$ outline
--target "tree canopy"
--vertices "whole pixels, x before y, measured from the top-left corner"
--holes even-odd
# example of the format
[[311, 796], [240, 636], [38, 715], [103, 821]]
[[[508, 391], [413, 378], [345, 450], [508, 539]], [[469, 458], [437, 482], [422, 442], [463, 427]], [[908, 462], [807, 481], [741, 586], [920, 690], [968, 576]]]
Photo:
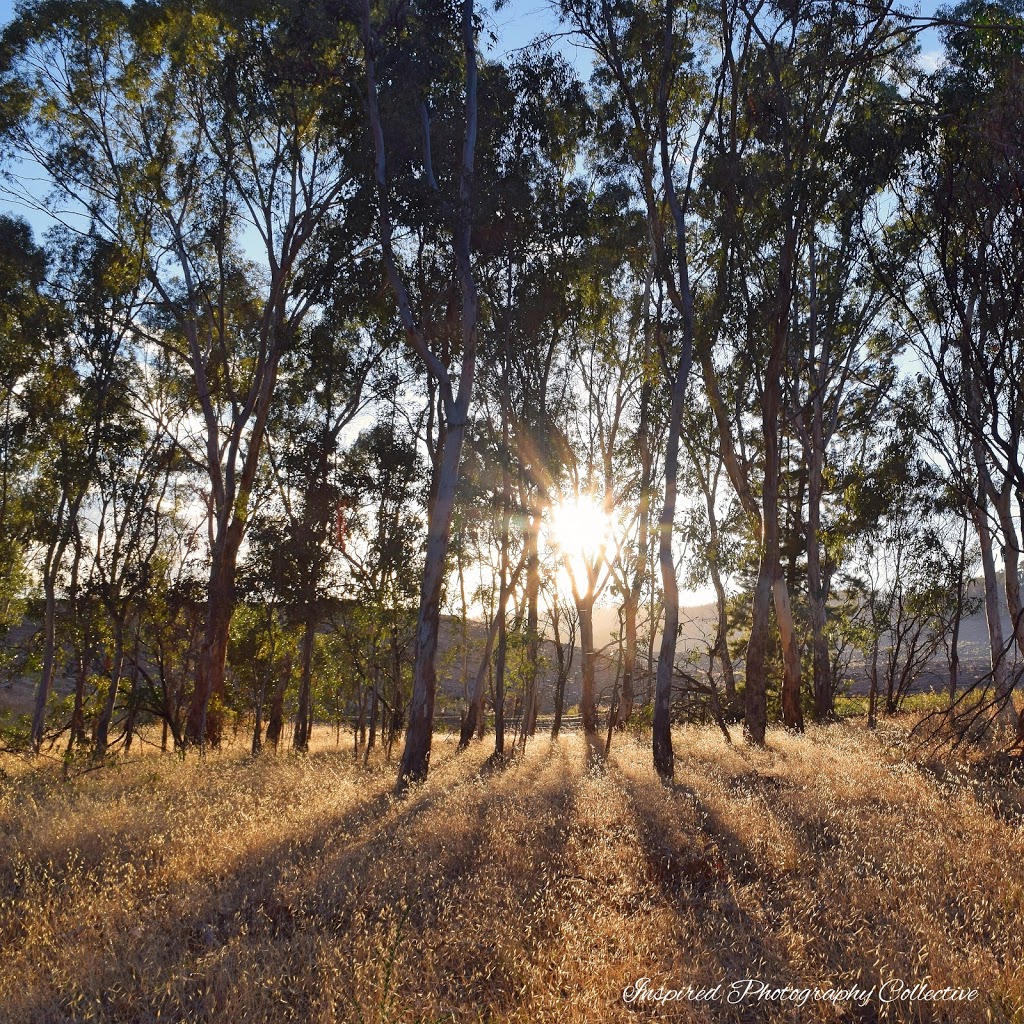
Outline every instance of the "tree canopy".
[[[0, 39], [0, 169], [11, 212], [0, 215], [0, 621], [3, 673], [32, 687], [31, 714], [6, 725], [12, 741], [38, 753], [66, 736], [66, 755], [106, 758], [155, 726], [165, 746], [204, 749], [246, 722], [256, 753], [285, 735], [303, 752], [315, 722], [348, 723], [363, 751], [405, 738], [397, 787], [425, 778], [437, 725], [459, 726], [463, 747], [493, 725], [497, 763], [516, 755], [549, 714], [556, 735], [575, 703], [592, 758], [605, 757], [619, 729], [650, 727], [654, 765], [665, 780], [674, 775], [673, 722], [704, 715], [760, 746], [773, 719], [793, 730], [836, 716], [838, 695], [864, 691], [872, 724], [938, 671], [954, 731], [983, 726], [1024, 742], [1013, 699], [1024, 651], [1020, 566], [1024, 479], [1024, 13], [1016, 0], [969, 0], [924, 22], [888, 4], [561, 0], [549, 13], [589, 56], [583, 69], [566, 60], [549, 34], [501, 57], [484, 45], [488, 13], [469, 0], [270, 1], [39, 0], [21, 5]], [[982, 608], [988, 632], [981, 669], [961, 671], [960, 622]], [[917, 41], [925, 23], [939, 31], [943, 57], [931, 68]], [[712, 604], [706, 635], [687, 629], [688, 605]], [[36, 233], [13, 210], [31, 207]]]

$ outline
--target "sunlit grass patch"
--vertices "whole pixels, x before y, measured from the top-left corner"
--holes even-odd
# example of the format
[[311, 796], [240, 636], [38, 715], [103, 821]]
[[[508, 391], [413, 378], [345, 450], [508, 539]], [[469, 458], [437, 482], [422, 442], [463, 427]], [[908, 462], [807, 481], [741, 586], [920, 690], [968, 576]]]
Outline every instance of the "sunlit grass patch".
[[[643, 742], [618, 736], [604, 770], [587, 767], [581, 737], [538, 738], [503, 771], [485, 771], [486, 745], [455, 756], [454, 744], [436, 743], [430, 779], [401, 800], [393, 799], [394, 766], [378, 761], [365, 771], [323, 731], [309, 756], [248, 757], [237, 749], [181, 761], [153, 754], [67, 781], [54, 769], [11, 768], [0, 783], [0, 1019], [21, 1022], [86, 1021], [626, 1021], [651, 1013], [626, 1007], [620, 993], [641, 976], [680, 987], [754, 976], [792, 984], [876, 983], [891, 976], [978, 988], [979, 1000], [967, 1006], [892, 1007], [891, 1020], [1013, 1021], [1024, 998], [1021, 862], [1024, 830], [978, 786], [978, 765], [949, 766], [944, 774], [912, 760], [898, 730], [883, 741], [859, 727], [835, 725], [800, 736], [770, 731], [766, 750], [726, 745], [714, 729], [677, 730], [675, 785], [660, 785]], [[666, 1007], [663, 1016], [680, 1020], [795, 1020], [791, 1008], [767, 1004], [745, 1010], [721, 1004]], [[799, 1020], [847, 1020], [834, 1006], [812, 1003]]]

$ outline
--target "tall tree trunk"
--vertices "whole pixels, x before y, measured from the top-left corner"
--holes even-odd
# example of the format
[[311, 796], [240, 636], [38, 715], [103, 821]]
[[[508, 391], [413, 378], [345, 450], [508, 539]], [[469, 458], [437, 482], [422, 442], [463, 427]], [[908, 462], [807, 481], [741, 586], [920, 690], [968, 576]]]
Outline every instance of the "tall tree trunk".
[[[186, 741], [201, 746], [206, 744], [219, 745], [222, 731], [222, 710], [219, 705], [224, 695], [226, 661], [230, 624], [235, 602], [235, 569], [243, 532], [243, 522], [235, 520], [223, 529], [221, 542], [214, 544], [207, 593], [207, 605], [203, 639], [197, 664], [195, 684], [186, 725]], [[210, 705], [213, 698], [217, 698], [217, 706], [211, 711]]]
[[[772, 353], [767, 365], [762, 403], [762, 418], [765, 453], [765, 463], [762, 493], [763, 551], [762, 558], [770, 578], [782, 646], [783, 664], [782, 703], [783, 720], [787, 728], [802, 731], [800, 654], [792, 616], [787, 586], [780, 559], [779, 489], [781, 469], [781, 456], [779, 432], [781, 393], [788, 333], [788, 320], [780, 315], [774, 330]], [[788, 301], [783, 312], [788, 314]]]
[[[1019, 655], [1024, 655], [1024, 616], [1022, 612], [1019, 571], [1020, 557], [1020, 544], [1012, 512], [1012, 481], [1008, 477], [1001, 492], [997, 497], [996, 504], [1003, 539], [1002, 548], [1005, 596], [1011, 623], [1011, 628]], [[1001, 687], [996, 687], [996, 698], [999, 703], [999, 721], [1011, 727], [1017, 726], [1017, 716], [1013, 701], [1014, 682], [1012, 673], [1007, 670]]]
[[114, 634], [114, 653], [107, 696], [97, 721], [93, 757], [98, 760], [105, 756], [109, 741], [109, 729], [115, 707], [124, 662], [124, 622], [118, 619], [115, 623]]
[[500, 760], [504, 758], [505, 750], [505, 678], [507, 647], [507, 620], [503, 614], [499, 620], [495, 664], [495, 689], [494, 700], [495, 722], [495, 757]]
[[284, 726], [284, 702], [287, 690], [291, 677], [291, 664], [290, 657], [286, 657], [282, 672], [276, 683], [272, 696], [265, 737], [266, 741], [277, 752]]
[[652, 459], [648, 436], [647, 393], [651, 390], [646, 380], [642, 387], [639, 439], [641, 462], [641, 485], [637, 555], [633, 568], [633, 576], [623, 601], [624, 641], [622, 685], [616, 717], [616, 727], [623, 729], [631, 717], [636, 699], [635, 685], [638, 650], [637, 623], [644, 585], [648, 575], [648, 564], [651, 493]]
[[808, 602], [811, 622], [812, 674], [815, 719], [820, 722], [832, 719], [834, 711], [831, 665], [826, 632], [828, 591], [822, 568], [821, 508], [824, 488], [824, 466], [826, 454], [824, 399], [830, 368], [832, 347], [830, 330], [826, 330], [819, 341], [819, 309], [815, 225], [812, 217], [808, 232], [809, 317], [808, 331], [809, 363], [813, 391], [810, 397], [811, 417], [810, 431], [806, 429], [801, 415], [797, 421], [808, 469], [807, 575]]
[[301, 753], [308, 750], [312, 722], [311, 689], [312, 658], [316, 623], [311, 613], [305, 621], [301, 652], [301, 668], [300, 685], [293, 743], [293, 748]]
[[54, 678], [56, 661], [56, 604], [54, 575], [49, 563], [44, 572], [44, 630], [42, 671], [36, 693], [31, 732], [31, 741], [33, 749], [36, 753], [40, 751], [44, 737], [45, 727], [46, 709]]
[[462, 40], [465, 57], [465, 128], [458, 179], [459, 193], [453, 235], [453, 253], [461, 300], [461, 362], [457, 393], [453, 394], [450, 370], [430, 347], [430, 340], [422, 325], [416, 321], [409, 295], [395, 257], [390, 207], [391, 191], [387, 176], [385, 139], [377, 89], [371, 3], [365, 0], [362, 11], [367, 113], [374, 146], [378, 230], [387, 279], [394, 294], [408, 342], [439, 387], [446, 418], [446, 436], [436, 465], [438, 472], [437, 486], [428, 516], [427, 541], [417, 627], [413, 690], [406, 741], [396, 783], [396, 792], [403, 793], [409, 783], [425, 779], [428, 772], [436, 685], [436, 660], [441, 599], [462, 448], [474, 386], [478, 323], [478, 295], [472, 268], [472, 201], [478, 121], [478, 75], [474, 0], [462, 0]]
[[597, 734], [596, 687], [596, 655], [594, 643], [593, 616], [593, 605], [586, 601], [578, 601], [576, 605], [579, 623], [582, 672], [581, 691], [581, 715], [583, 728], [588, 741], [595, 741]]
[[82, 616], [79, 576], [82, 551], [82, 540], [77, 527], [74, 532], [74, 557], [71, 570], [69, 591], [70, 605], [76, 628], [74, 648], [75, 656], [75, 696], [69, 730], [69, 739], [66, 753], [69, 757], [76, 746], [84, 745], [86, 741], [84, 708], [85, 704], [85, 692], [90, 658], [91, 636], [91, 625]]
[[399, 769], [397, 788], [402, 792], [410, 782], [425, 780], [428, 771], [433, 727], [433, 715], [436, 687], [436, 656], [439, 626], [441, 595], [445, 572], [447, 551], [458, 480], [458, 469], [466, 426], [465, 418], [456, 423], [449, 423], [440, 458], [436, 496], [428, 520], [427, 543], [416, 637], [416, 648], [412, 698], [405, 747]]
[[526, 739], [534, 735], [539, 701], [539, 668], [540, 654], [539, 609], [540, 577], [539, 544], [540, 511], [535, 507], [530, 510], [529, 521], [524, 532], [524, 542], [526, 558], [527, 642], [527, 673], [525, 707], [522, 731], [522, 744], [525, 751]]
[[815, 719], [820, 722], [831, 719], [834, 711], [830, 659], [826, 629], [827, 618], [826, 597], [823, 581], [821, 561], [821, 502], [823, 486], [822, 453], [814, 437], [809, 455], [807, 546], [807, 580], [812, 639], [814, 705]]
[[979, 542], [982, 565], [985, 609], [989, 638], [991, 672], [996, 693], [1004, 693], [1010, 684], [1009, 679], [1007, 648], [1003, 632], [997, 575], [994, 558], [991, 528], [988, 517], [988, 504], [985, 495], [979, 491], [976, 501], [971, 504], [971, 512]]
[[955, 703], [959, 682], [959, 638], [961, 627], [964, 604], [967, 534], [968, 524], [966, 516], [963, 520], [963, 524], [959, 547], [959, 559], [957, 577], [957, 595], [950, 643], [949, 680], [948, 689], [950, 708]]
[[661, 571], [664, 609], [664, 622], [658, 661], [653, 714], [653, 759], [656, 770], [663, 780], [670, 780], [674, 773], [674, 755], [671, 736], [671, 692], [675, 663], [676, 646], [679, 623], [679, 603], [678, 584], [672, 548], [677, 488], [679, 438], [689, 364], [681, 362], [673, 387], [665, 460], [665, 498], [659, 526], [659, 562]]
[[674, 772], [674, 757], [671, 738], [670, 706], [679, 619], [679, 595], [672, 545], [676, 505], [679, 447], [683, 411], [693, 355], [694, 331], [693, 300], [689, 278], [687, 239], [685, 217], [675, 187], [669, 139], [669, 91], [668, 72], [673, 44], [673, 7], [671, 3], [665, 6], [664, 61], [658, 99], [658, 120], [661, 166], [666, 198], [674, 229], [677, 270], [677, 285], [669, 291], [682, 323], [681, 350], [672, 386], [665, 458], [665, 498], [659, 525], [659, 552], [665, 617], [658, 662], [653, 714], [652, 740], [654, 765], [662, 780], [670, 780]]
[[[639, 607], [648, 573], [649, 543], [653, 462], [650, 440], [650, 407], [652, 391], [649, 375], [645, 372], [641, 387], [637, 442], [641, 468], [637, 551], [631, 580], [623, 602], [625, 644], [622, 683], [616, 722], [618, 728], [624, 729], [632, 713], [635, 701], [635, 683], [637, 656], [637, 623]], [[649, 310], [655, 266], [653, 259], [645, 280], [644, 366], [648, 365], [651, 355], [653, 330]]]
[[[511, 503], [511, 475], [509, 441], [509, 366], [510, 362], [509, 339], [510, 311], [507, 312], [502, 354], [501, 405], [501, 485], [502, 523], [500, 541], [500, 593], [507, 598], [509, 590], [509, 558]], [[495, 757], [500, 760], [505, 756], [505, 688], [507, 645], [507, 619], [504, 613], [500, 615], [496, 655], [495, 702]], [[511, 263], [509, 263], [509, 276], [511, 276]]]
[[780, 382], [779, 378], [783, 363], [784, 346], [779, 343], [779, 333], [776, 329], [772, 353], [765, 376], [765, 385], [761, 405], [761, 420], [764, 434], [765, 462], [761, 509], [761, 555], [751, 608], [751, 634], [746, 646], [746, 672], [743, 728], [749, 741], [763, 747], [768, 719], [768, 666], [769, 618], [776, 574], [781, 572], [778, 553], [778, 487], [779, 465], [778, 424]]
[[[698, 350], [708, 400], [718, 431], [721, 457], [730, 481], [738, 497], [760, 546], [760, 557], [757, 577], [751, 600], [751, 623], [745, 656], [744, 675], [744, 733], [749, 743], [764, 746], [767, 717], [767, 689], [766, 666], [769, 626], [769, 616], [772, 597], [772, 574], [770, 561], [766, 558], [764, 516], [751, 488], [751, 479], [747, 464], [741, 457], [733, 438], [731, 422], [719, 387], [718, 374], [708, 346], [701, 346]], [[719, 275], [724, 278], [724, 261]], [[719, 284], [719, 295], [725, 294]], [[774, 368], [769, 366], [769, 379]]]
[[767, 652], [769, 636], [769, 618], [772, 596], [771, 568], [763, 548], [751, 604], [751, 625], [745, 660], [744, 729], [748, 741], [758, 746], [764, 746], [767, 720]]
[[[1009, 512], [1010, 489], [1008, 482], [1000, 494], [995, 488], [988, 467], [984, 440], [974, 425], [981, 423], [982, 404], [980, 387], [970, 367], [970, 324], [976, 298], [972, 298], [960, 342], [964, 370], [962, 387], [970, 424], [970, 442], [977, 482], [977, 499], [971, 507], [981, 550], [985, 591], [985, 601], [992, 657], [992, 677], [999, 707], [998, 720], [1000, 725], [1013, 725], [1015, 715], [1012, 700], [1013, 681], [1011, 677], [1008, 651], [1003, 632], [993, 551], [992, 530], [989, 518], [989, 497], [994, 498], [997, 516], [1004, 531], [1009, 518], [1009, 537], [1004, 538], [1004, 571], [1007, 554], [1014, 563], [1013, 581], [1011, 585], [1010, 573], [1005, 571], [1004, 588], [1009, 606], [1017, 587], [1016, 559], [1013, 550], [1007, 550], [1007, 544], [1014, 546], [1016, 535]], [[1011, 613], [1011, 629], [1017, 638], [1015, 628], [1018, 623]]]

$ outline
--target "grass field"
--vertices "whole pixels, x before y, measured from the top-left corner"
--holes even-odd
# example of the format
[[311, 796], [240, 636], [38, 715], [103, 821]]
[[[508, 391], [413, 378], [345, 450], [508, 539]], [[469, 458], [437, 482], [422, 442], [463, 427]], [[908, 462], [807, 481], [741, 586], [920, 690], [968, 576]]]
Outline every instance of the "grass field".
[[[32, 766], [9, 757], [0, 780], [0, 1020], [25, 1024], [85, 1021], [349, 1022], [420, 1021], [611, 1022], [654, 1018], [703, 1021], [946, 1020], [953, 1022], [1024, 1021], [1024, 831], [1020, 787], [992, 781], [971, 764], [931, 771], [910, 757], [904, 731], [893, 727], [880, 740], [849, 723], [795, 737], [772, 732], [768, 752], [726, 746], [715, 730], [680, 730], [675, 787], [658, 784], [645, 746], [623, 738], [604, 772], [586, 769], [581, 739], [535, 740], [524, 759], [500, 772], [484, 771], [485, 747], [456, 758], [453, 742], [437, 741], [430, 780], [401, 801], [392, 799], [393, 765], [356, 766], [325, 729], [312, 755], [246, 758], [238, 751], [185, 760], [154, 754], [64, 780], [58, 764]], [[744, 978], [793, 987], [877, 987], [868, 999], [771, 998], [756, 989], [730, 1005], [727, 986]], [[651, 989], [723, 985], [705, 1001], [625, 1002], [622, 991], [649, 977]], [[898, 999], [896, 982], [977, 989], [971, 1002]]]

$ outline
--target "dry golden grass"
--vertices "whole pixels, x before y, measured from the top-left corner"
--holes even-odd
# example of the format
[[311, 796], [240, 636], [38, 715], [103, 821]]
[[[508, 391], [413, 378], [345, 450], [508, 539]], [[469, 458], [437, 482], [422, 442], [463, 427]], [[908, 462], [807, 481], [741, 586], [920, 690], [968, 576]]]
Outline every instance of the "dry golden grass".
[[[773, 732], [768, 752], [726, 746], [716, 732], [692, 729], [677, 734], [677, 784], [669, 790], [657, 783], [646, 748], [621, 739], [605, 772], [587, 770], [579, 738], [534, 741], [525, 759], [500, 772], [482, 772], [486, 749], [453, 757], [454, 743], [437, 739], [431, 779], [401, 802], [392, 800], [393, 766], [358, 767], [323, 736], [310, 757], [266, 756], [254, 762], [236, 752], [186, 760], [150, 755], [65, 782], [58, 770], [5, 762], [0, 787], [0, 1020], [26, 1024], [67, 1021], [366, 1022], [405, 1021], [612, 1022], [651, 1018], [705, 1021], [947, 1020], [1024, 1021], [1024, 832], [1015, 806], [965, 772], [926, 773], [904, 756], [898, 731], [884, 745], [853, 726], [836, 726], [798, 738]], [[675, 989], [755, 977], [793, 986], [872, 985], [891, 977], [980, 990], [974, 1003], [889, 1003], [688, 1002], [626, 1007], [621, 992], [642, 976]]]

